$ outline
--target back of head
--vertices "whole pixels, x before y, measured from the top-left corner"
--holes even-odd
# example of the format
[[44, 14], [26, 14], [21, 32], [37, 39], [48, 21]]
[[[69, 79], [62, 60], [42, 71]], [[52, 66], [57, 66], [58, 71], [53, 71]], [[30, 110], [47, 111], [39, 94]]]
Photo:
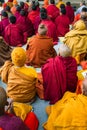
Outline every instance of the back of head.
[[24, 2], [22, 0], [20, 3], [20, 7], [23, 8], [24, 8]]
[[40, 16], [42, 20], [47, 19], [47, 13], [46, 12], [42, 12], [41, 11]]
[[40, 13], [44, 12], [47, 13], [47, 10], [43, 7], [41, 8], [40, 9]]
[[46, 35], [47, 31], [47, 27], [43, 24], [40, 24], [38, 28], [38, 34], [42, 35]]
[[72, 4], [70, 2], [66, 2], [66, 5], [69, 6]]
[[11, 7], [7, 6], [6, 5], [5, 10], [10, 12], [10, 8]]
[[39, 2], [37, 0], [35, 3], [36, 7], [39, 7]]
[[25, 10], [21, 10], [20, 13], [21, 16], [26, 16], [26, 11]]
[[16, 17], [12, 15], [12, 16], [9, 17], [10, 23], [15, 24], [16, 22]]
[[55, 0], [50, 0], [50, 4], [55, 4]]
[[82, 12], [87, 12], [87, 8], [85, 7], [83, 7], [81, 11]]
[[65, 15], [66, 13], [66, 9], [65, 8], [61, 8], [60, 10], [61, 14]]
[[11, 56], [13, 64], [19, 67], [20, 67], [24, 66], [26, 59], [26, 53], [24, 49], [20, 47], [17, 47], [12, 51]]
[[61, 44], [59, 48], [59, 52], [58, 52], [60, 56], [65, 57], [69, 57], [71, 55], [71, 51], [69, 47], [67, 45], [63, 44]]
[[16, 11], [20, 12], [21, 10], [21, 8], [18, 4], [16, 7]]
[[86, 26], [83, 20], [81, 20], [77, 21], [73, 26], [73, 29], [75, 30], [79, 30], [77, 31], [81, 30], [81, 31], [86, 29]]
[[6, 105], [7, 101], [7, 95], [5, 90], [3, 89], [5, 88], [0, 87], [0, 108], [2, 108]]
[[60, 6], [61, 10], [63, 8], [65, 8], [65, 6], [66, 5], [62, 4]]
[[87, 78], [85, 78], [82, 84], [82, 89], [81, 87], [82, 91], [82, 94], [86, 96], [87, 96]]
[[3, 11], [1, 12], [1, 16], [5, 17], [9, 17], [8, 16], [7, 12]]
[[33, 11], [37, 10], [37, 8], [35, 4], [32, 5], [32, 10], [35, 10]]

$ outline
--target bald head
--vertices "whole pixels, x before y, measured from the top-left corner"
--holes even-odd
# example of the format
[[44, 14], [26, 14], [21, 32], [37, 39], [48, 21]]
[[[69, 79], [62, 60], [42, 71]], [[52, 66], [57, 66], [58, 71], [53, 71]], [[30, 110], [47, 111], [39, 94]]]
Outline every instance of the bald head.
[[82, 94], [86, 96], [87, 96], [87, 78], [85, 78], [82, 84]]
[[5, 90], [3, 89], [5, 88], [0, 87], [0, 108], [4, 107], [6, 105], [7, 101], [7, 95]]
[[69, 47], [67, 45], [63, 44], [61, 44], [59, 48], [59, 55], [63, 57], [69, 57], [71, 55], [71, 51]]

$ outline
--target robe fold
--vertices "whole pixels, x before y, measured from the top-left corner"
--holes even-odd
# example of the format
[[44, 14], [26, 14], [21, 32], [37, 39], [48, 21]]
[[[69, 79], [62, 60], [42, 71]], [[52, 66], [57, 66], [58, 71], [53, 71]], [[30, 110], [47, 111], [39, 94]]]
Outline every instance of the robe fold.
[[61, 99], [64, 93], [68, 90], [68, 91], [75, 92], [77, 84], [77, 74], [76, 76], [77, 70], [77, 65], [75, 59], [71, 57], [64, 58], [60, 56], [55, 57], [57, 58], [52, 58], [47, 61], [42, 67], [43, 82], [44, 90], [44, 98], [45, 100], [49, 100], [50, 102], [50, 104], [54, 104], [56, 102], [60, 99]]
[[33, 24], [34, 22], [36, 17], [40, 15], [40, 12], [37, 10], [29, 12], [28, 17], [31, 21]]
[[12, 101], [21, 102], [30, 102], [35, 99], [36, 93], [35, 84], [36, 86], [36, 78], [33, 76], [26, 75], [21, 72], [17, 70], [18, 69], [14, 67], [11, 62], [6, 62], [2, 68], [1, 67], [1, 71], [0, 74], [1, 72], [1, 77], [2, 81], [6, 83], [7, 85], [7, 93], [8, 97], [12, 98], [14, 100]]
[[41, 36], [38, 34], [32, 37], [27, 45], [26, 52], [27, 56], [27, 60], [26, 63], [28, 63], [33, 66], [36, 67], [40, 68], [38, 67], [41, 67], [45, 62], [46, 64], [46, 60], [52, 57], [55, 57], [56, 56], [56, 52], [53, 47], [53, 43], [52, 39], [47, 36]]

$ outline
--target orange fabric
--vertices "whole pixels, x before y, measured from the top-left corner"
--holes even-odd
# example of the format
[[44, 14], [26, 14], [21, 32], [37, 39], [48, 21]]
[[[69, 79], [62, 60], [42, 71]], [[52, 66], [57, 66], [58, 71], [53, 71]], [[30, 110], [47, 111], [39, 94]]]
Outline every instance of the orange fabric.
[[79, 80], [77, 85], [76, 94], [81, 94], [82, 92], [81, 88], [82, 84], [82, 80]]
[[3, 130], [1, 127], [0, 130]]
[[36, 85], [36, 90], [38, 95], [40, 99], [44, 99], [44, 91], [43, 82], [43, 78], [41, 73], [38, 73], [37, 75], [38, 81]]
[[77, 14], [74, 19], [74, 23], [78, 21], [79, 19], [80, 21], [80, 14]]
[[44, 0], [44, 6], [42, 7], [47, 8], [49, 4], [49, 1], [48, 0]]
[[83, 70], [87, 69], [87, 61], [83, 61], [79, 64], [81, 65]]
[[16, 7], [14, 5], [11, 9], [12, 14], [14, 15], [16, 12]]
[[32, 112], [28, 113], [28, 114], [24, 122], [29, 129], [32, 130], [38, 130], [39, 121], [38, 120], [35, 114], [33, 113], [35, 112]]

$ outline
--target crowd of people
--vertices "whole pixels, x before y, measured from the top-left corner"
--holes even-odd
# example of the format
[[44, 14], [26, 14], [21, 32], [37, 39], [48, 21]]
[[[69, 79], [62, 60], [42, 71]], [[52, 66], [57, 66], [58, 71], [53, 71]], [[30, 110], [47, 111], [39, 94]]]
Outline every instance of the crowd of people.
[[[23, 2], [24, 1], [19, 2], [16, 0], [9, 0], [6, 2], [0, 2], [0, 73], [1, 81], [7, 85], [6, 90], [3, 89], [3, 85], [0, 89], [0, 130], [38, 130], [39, 121], [37, 117], [33, 111], [32, 103], [36, 101], [36, 96], [44, 100], [49, 101], [49, 106], [46, 107], [46, 112], [48, 116], [47, 121], [43, 125], [44, 130], [87, 130], [87, 126], [86, 124], [87, 120], [86, 116], [87, 112], [87, 58], [87, 7], [85, 1], [81, 1], [80, 6], [75, 13], [74, 9], [69, 1], [65, 2], [62, 0], [58, 0], [58, 3], [56, 5], [55, 0], [44, 0], [44, 4], [40, 6], [39, 1], [34, 0]], [[35, 71], [38, 67], [41, 71], [39, 72]], [[58, 46], [58, 51], [55, 50], [55, 46]], [[78, 70], [79, 66], [82, 69]], [[61, 37], [63, 39], [61, 42]]]

